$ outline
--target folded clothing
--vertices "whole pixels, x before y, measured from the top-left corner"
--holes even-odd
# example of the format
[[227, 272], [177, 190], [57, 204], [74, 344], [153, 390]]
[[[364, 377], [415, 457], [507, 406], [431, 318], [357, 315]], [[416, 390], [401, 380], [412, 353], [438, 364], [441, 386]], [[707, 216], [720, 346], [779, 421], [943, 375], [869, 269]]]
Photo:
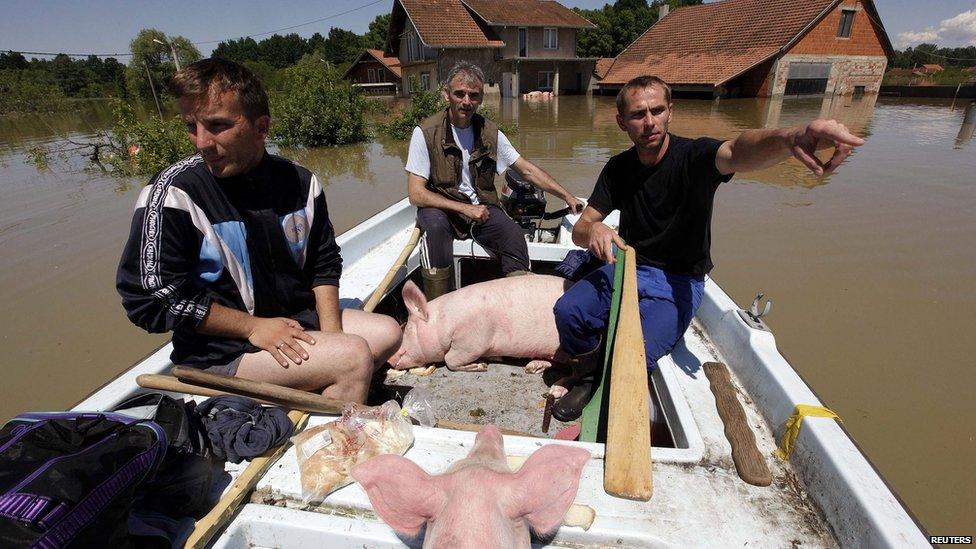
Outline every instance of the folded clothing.
[[264, 407], [251, 398], [229, 395], [209, 398], [198, 406], [196, 410], [200, 417], [216, 457], [235, 463], [261, 455], [270, 449], [281, 445], [292, 435], [293, 426], [285, 410], [277, 407]]

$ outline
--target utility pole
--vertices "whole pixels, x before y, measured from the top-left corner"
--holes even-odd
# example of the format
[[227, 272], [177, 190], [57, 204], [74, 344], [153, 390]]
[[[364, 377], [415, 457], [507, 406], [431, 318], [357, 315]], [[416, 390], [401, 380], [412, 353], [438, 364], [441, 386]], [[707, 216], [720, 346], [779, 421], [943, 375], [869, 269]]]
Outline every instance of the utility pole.
[[153, 82], [149, 65], [148, 59], [145, 59], [145, 63], [147, 75], [152, 93], [157, 110], [160, 120], [162, 120], [163, 116], [158, 98]]
[[177, 51], [174, 44], [170, 40], [164, 41], [166, 42], [154, 38], [153, 41], [154, 42], [161, 45], [167, 46], [170, 48], [171, 52], [175, 65], [177, 71], [181, 71], [181, 66]]

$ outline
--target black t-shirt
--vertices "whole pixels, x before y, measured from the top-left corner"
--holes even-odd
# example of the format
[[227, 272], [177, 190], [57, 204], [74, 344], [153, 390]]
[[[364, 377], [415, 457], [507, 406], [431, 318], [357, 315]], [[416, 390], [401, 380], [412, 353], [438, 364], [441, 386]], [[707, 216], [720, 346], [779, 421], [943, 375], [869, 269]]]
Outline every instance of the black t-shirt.
[[634, 246], [639, 264], [653, 266], [674, 274], [701, 276], [708, 273], [713, 265], [710, 257], [711, 221], [714, 194], [719, 184], [731, 179], [732, 175], [723, 175], [715, 168], [715, 158], [722, 141], [710, 138], [689, 139], [669, 134], [670, 140], [665, 156], [658, 164], [649, 167], [641, 164], [634, 146], [611, 158], [600, 174], [588, 204], [605, 215], [616, 209], [621, 211], [619, 233], [628, 244]]

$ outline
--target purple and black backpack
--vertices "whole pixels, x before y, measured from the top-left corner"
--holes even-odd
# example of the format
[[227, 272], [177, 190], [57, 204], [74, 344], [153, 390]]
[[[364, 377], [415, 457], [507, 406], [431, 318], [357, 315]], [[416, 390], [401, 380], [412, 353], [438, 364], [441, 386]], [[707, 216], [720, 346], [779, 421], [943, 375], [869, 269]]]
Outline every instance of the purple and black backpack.
[[[67, 547], [110, 547], [120, 549], [143, 544], [129, 534], [129, 517], [135, 505], [153, 511], [164, 511], [178, 501], [176, 508], [184, 511], [207, 496], [211, 477], [209, 460], [201, 455], [187, 420], [184, 403], [155, 393], [137, 397], [125, 405], [127, 413], [109, 412], [40, 412], [22, 414], [9, 421], [0, 432], [0, 547], [34, 547], [48, 549]], [[193, 479], [172, 479], [172, 473], [185, 477], [188, 470], [193, 472]], [[180, 487], [180, 494], [167, 493], [167, 487]], [[192, 466], [187, 467], [187, 458], [193, 458]]]

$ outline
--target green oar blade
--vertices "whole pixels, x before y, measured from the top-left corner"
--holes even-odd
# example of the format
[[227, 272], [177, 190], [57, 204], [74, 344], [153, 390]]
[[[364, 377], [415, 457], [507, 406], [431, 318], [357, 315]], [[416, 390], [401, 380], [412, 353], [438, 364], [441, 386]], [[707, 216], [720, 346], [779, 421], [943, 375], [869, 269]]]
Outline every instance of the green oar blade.
[[605, 340], [606, 341], [602, 373], [599, 377], [599, 382], [590, 401], [583, 410], [579, 440], [589, 442], [596, 442], [601, 428], [605, 433], [608, 410], [608, 402], [609, 392], [606, 388], [609, 384], [610, 369], [622, 290], [625, 255], [623, 250], [617, 249], [610, 309]]

